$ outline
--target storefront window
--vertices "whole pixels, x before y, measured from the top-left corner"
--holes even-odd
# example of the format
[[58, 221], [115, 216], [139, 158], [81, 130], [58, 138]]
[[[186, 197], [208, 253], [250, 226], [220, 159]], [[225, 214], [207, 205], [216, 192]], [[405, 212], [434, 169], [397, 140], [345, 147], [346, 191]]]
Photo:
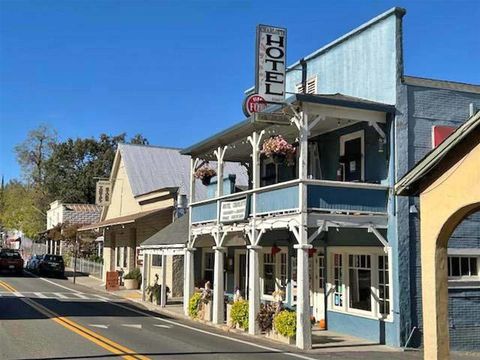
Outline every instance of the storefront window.
[[390, 312], [389, 274], [388, 261], [388, 256], [378, 256], [378, 274], [379, 306], [379, 312], [384, 316], [388, 316]]
[[370, 311], [372, 310], [371, 297], [371, 292], [372, 276], [370, 255], [349, 255], [349, 298], [350, 302], [349, 304], [350, 308], [361, 310]]
[[121, 266], [121, 249], [120, 247], [116, 247], [115, 249], [116, 259], [116, 266], [119, 267]]
[[128, 255], [127, 257], [128, 251], [126, 246], [124, 247], [123, 248], [122, 254], [123, 256], [123, 267], [126, 268], [127, 266], [127, 261]]

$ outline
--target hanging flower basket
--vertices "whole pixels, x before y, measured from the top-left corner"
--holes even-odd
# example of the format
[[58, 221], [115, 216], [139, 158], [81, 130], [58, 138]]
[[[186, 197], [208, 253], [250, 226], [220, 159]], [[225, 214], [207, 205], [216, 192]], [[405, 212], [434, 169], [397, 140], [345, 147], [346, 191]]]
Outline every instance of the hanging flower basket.
[[276, 164], [281, 164], [285, 163], [289, 166], [292, 166], [294, 163], [294, 159], [296, 151], [296, 148], [285, 140], [282, 135], [276, 135], [272, 136], [264, 141], [262, 147], [261, 154], [265, 155], [268, 158], [272, 158]]
[[206, 186], [209, 185], [212, 177], [216, 176], [216, 171], [212, 168], [205, 164], [196, 170], [194, 174], [194, 177], [200, 180], [201, 180], [202, 184]]

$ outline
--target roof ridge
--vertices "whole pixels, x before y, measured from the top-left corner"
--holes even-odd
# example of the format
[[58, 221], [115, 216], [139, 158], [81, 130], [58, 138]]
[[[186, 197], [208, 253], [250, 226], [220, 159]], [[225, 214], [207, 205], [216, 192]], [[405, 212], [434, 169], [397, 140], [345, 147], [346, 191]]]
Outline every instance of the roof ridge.
[[172, 147], [168, 146], [156, 145], [152, 145], [148, 144], [148, 145], [141, 144], [123, 143], [119, 143], [118, 145], [122, 147], [130, 146], [148, 148], [160, 149], [171, 150], [179, 150], [179, 151], [183, 148]]

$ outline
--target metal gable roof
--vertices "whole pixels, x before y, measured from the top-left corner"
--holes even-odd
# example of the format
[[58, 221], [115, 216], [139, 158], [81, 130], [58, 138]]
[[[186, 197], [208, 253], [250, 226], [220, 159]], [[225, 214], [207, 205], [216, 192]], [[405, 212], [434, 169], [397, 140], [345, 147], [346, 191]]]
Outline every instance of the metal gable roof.
[[[133, 193], [135, 197], [163, 189], [179, 188], [181, 194], [189, 195], [190, 173], [190, 156], [182, 155], [179, 149], [162, 147], [127, 144], [119, 144], [119, 151], [124, 162], [126, 171]], [[248, 185], [248, 177], [245, 169], [239, 164], [226, 163], [225, 168], [225, 173], [237, 174], [237, 185]], [[196, 180], [195, 197], [198, 201], [207, 197], [207, 188]]]

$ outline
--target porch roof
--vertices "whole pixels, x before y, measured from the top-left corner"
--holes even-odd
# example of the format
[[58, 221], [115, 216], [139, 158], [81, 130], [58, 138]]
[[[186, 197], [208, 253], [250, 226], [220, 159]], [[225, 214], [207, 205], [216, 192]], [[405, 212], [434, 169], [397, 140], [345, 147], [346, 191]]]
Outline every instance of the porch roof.
[[[281, 113], [286, 114], [290, 112], [289, 106], [294, 105], [309, 104], [326, 105], [354, 109], [366, 110], [388, 114], [387, 113], [395, 113], [395, 106], [337, 93], [338, 94], [295, 94], [286, 99], [284, 103], [277, 105], [269, 105], [263, 112], [263, 114], [277, 114]], [[185, 155], [198, 156], [211, 152], [218, 147], [228, 145], [248, 136], [254, 131], [260, 131], [274, 124], [278, 125], [289, 126], [290, 122], [280, 118], [276, 117], [270, 120], [262, 118], [258, 114], [254, 114], [240, 122], [193, 145], [182, 150], [181, 153]]]
[[189, 236], [189, 219], [188, 215], [184, 215], [150, 237], [144, 241], [141, 245], [142, 248], [159, 247], [163, 246], [180, 245], [184, 245], [187, 243]]
[[168, 207], [164, 208], [147, 211], [141, 212], [119, 217], [117, 217], [106, 220], [88, 225], [78, 229], [79, 232], [92, 230], [109, 226], [122, 225], [128, 224], [130, 223], [134, 223], [138, 220], [151, 215], [155, 215], [164, 212], [171, 212], [174, 207]]

